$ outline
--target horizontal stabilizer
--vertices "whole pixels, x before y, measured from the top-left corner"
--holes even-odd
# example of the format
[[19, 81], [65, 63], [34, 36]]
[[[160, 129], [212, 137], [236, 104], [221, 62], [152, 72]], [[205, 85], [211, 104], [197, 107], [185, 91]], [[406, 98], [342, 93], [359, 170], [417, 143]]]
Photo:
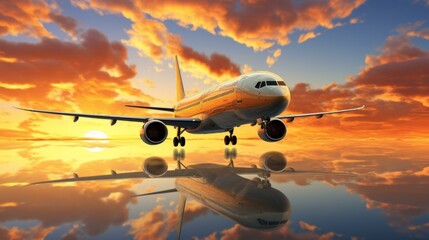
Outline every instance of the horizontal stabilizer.
[[170, 108], [158, 107], [145, 106], [129, 105], [125, 105], [126, 107], [137, 108], [149, 109], [163, 111], [174, 112], [175, 110], [174, 108]]
[[135, 195], [132, 197], [137, 197], [151, 195], [162, 194], [166, 193], [177, 192], [177, 189], [173, 188], [175, 189], [170, 189], [161, 191], [153, 192], [142, 194]]

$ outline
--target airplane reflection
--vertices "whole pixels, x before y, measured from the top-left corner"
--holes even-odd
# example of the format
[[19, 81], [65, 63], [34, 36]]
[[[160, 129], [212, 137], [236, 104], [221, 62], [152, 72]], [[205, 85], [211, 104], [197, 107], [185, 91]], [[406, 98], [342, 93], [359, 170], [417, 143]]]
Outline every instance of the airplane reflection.
[[[196, 178], [177, 178], [175, 184], [177, 188], [152, 193], [137, 195], [135, 196], [143, 196], [173, 192], [179, 192], [179, 204], [178, 208], [180, 220], [178, 230], [180, 235], [185, 209], [186, 199], [191, 198], [197, 201], [209, 209], [236, 222], [241, 225], [250, 228], [256, 229], [273, 230], [279, 228], [288, 221], [290, 213], [291, 205], [288, 198], [280, 191], [272, 187], [268, 180], [269, 174], [259, 174], [263, 179], [256, 177], [252, 179], [248, 179], [238, 175], [235, 171], [233, 161], [237, 156], [236, 148], [225, 150], [225, 158], [230, 161], [227, 166], [205, 163], [186, 166], [180, 161], [184, 160], [185, 153], [183, 149], [179, 152], [176, 148], [173, 153], [173, 158], [178, 161], [178, 169], [187, 168], [194, 169], [200, 177]], [[274, 162], [276, 171], [280, 165], [286, 167], [286, 160], [281, 153], [275, 152], [269, 152], [261, 156], [260, 162], [265, 168], [272, 167]], [[162, 162], [157, 158], [150, 158], [144, 161], [144, 166], [150, 165], [157, 171], [165, 168], [166, 162]], [[153, 170], [146, 167], [144, 171], [149, 172]]]
[[[75, 173], [73, 178], [52, 180], [33, 183], [38, 184], [103, 180], [111, 180], [137, 178], [175, 178], [175, 188], [143, 194], [135, 195], [134, 197], [179, 192], [178, 215], [178, 237], [180, 238], [187, 197], [192, 198], [211, 210], [234, 221], [243, 226], [254, 229], [271, 230], [278, 228], [288, 222], [290, 214], [291, 205], [287, 197], [280, 191], [272, 187], [268, 178], [273, 174], [318, 174], [351, 175], [344, 173], [339, 173], [304, 171], [297, 171], [292, 168], [287, 168], [287, 160], [281, 152], [268, 152], [262, 155], [259, 160], [260, 167], [253, 165], [249, 167], [234, 167], [234, 160], [237, 156], [237, 149], [225, 149], [225, 156], [230, 163], [226, 165], [203, 163], [186, 166], [183, 162], [185, 158], [185, 151], [175, 149], [172, 156], [177, 162], [177, 169], [168, 171], [168, 164], [162, 157], [148, 157], [143, 163], [143, 171], [119, 173], [114, 171], [109, 175], [104, 175], [81, 177]], [[255, 175], [253, 179], [242, 177], [245, 175]]]

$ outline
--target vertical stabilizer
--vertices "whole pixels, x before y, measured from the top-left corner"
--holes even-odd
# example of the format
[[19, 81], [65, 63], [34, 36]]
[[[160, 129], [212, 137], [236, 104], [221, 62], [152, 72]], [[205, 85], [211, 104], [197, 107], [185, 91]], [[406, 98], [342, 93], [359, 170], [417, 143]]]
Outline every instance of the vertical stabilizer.
[[185, 94], [182, 79], [179, 64], [177, 54], [175, 57], [175, 66], [176, 82], [177, 100], [178, 101], [179, 101], [185, 98]]
[[178, 212], [178, 218], [177, 235], [177, 239], [180, 240], [181, 233], [183, 220], [184, 216], [185, 207], [186, 203], [186, 198], [183, 194], [179, 192]]

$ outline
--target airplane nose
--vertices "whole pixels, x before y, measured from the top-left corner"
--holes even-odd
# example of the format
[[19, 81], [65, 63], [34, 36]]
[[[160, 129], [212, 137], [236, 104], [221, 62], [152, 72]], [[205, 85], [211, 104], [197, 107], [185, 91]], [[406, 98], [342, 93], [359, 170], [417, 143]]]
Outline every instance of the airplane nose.
[[290, 92], [288, 87], [278, 87], [280, 88], [276, 88], [269, 90], [271, 91], [269, 95], [267, 97], [270, 101], [273, 106], [284, 106], [285, 109], [288, 105], [290, 101]]

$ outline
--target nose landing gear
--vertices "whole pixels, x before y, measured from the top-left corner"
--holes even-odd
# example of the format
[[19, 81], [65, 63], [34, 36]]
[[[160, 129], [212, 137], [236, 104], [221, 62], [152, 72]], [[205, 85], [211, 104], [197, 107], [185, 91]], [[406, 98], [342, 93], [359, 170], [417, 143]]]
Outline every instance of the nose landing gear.
[[185, 146], [186, 142], [185, 137], [181, 136], [181, 134], [187, 129], [183, 129], [183, 131], [179, 126], [177, 129], [177, 136], [173, 138], [173, 143], [174, 147], [176, 147], [180, 144], [181, 147]]
[[229, 130], [230, 135], [228, 136], [227, 134], [224, 138], [224, 141], [225, 145], [229, 145], [230, 142], [232, 145], [236, 145], [237, 143], [237, 138], [234, 134], [233, 136], [234, 129], [233, 128]]

